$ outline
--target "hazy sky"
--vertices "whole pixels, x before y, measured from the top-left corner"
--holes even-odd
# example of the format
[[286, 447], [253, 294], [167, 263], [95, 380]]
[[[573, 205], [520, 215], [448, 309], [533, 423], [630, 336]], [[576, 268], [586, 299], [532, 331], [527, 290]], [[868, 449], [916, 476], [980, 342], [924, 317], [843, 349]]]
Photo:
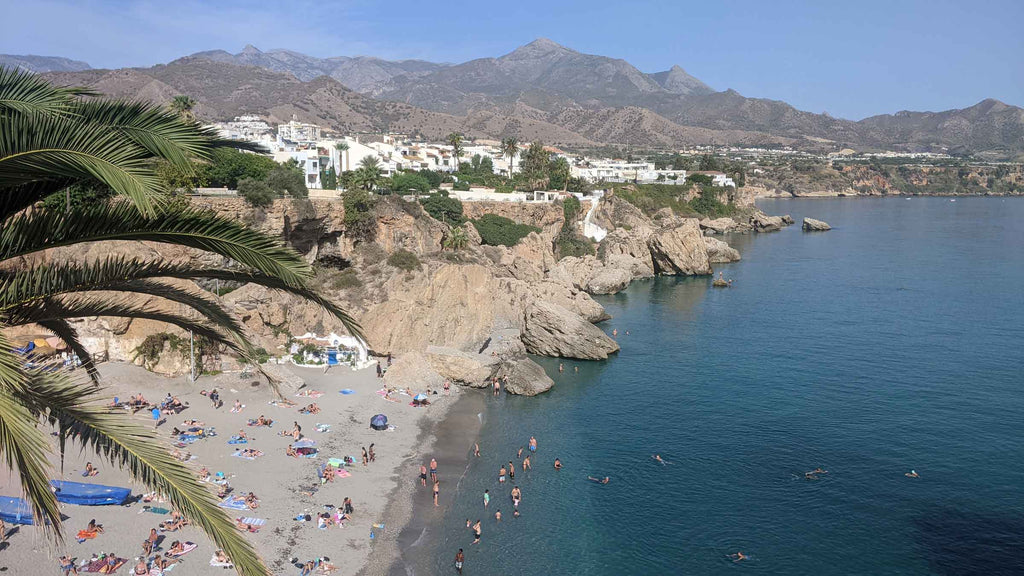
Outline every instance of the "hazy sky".
[[262, 49], [286, 48], [318, 56], [367, 54], [387, 58], [414, 58], [454, 62], [501, 55], [537, 37], [548, 37], [578, 51], [625, 59], [645, 72], [661, 71], [676, 63], [717, 90], [732, 88], [745, 95], [783, 100], [805, 110], [853, 119], [901, 110], [937, 110], [968, 106], [989, 97], [1024, 106], [1024, 0], [960, 1], [934, 0], [843, 1], [681, 0], [498, 1], [435, 1], [291, 0], [129, 1], [107, 0], [0, 0], [0, 53], [52, 55], [84, 60], [94, 67], [149, 66], [202, 50], [223, 49], [236, 53], [249, 43]]

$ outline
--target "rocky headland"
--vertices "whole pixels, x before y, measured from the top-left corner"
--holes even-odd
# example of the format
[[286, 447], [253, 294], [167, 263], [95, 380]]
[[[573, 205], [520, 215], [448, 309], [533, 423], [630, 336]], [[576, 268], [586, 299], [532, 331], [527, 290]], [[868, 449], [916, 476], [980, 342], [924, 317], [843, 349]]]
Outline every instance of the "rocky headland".
[[[557, 258], [556, 237], [564, 227], [583, 229], [582, 221], [566, 223], [561, 203], [521, 203], [475, 202], [463, 205], [467, 219], [493, 213], [538, 228], [510, 247], [484, 245], [472, 223], [461, 224], [467, 240], [461, 249], [443, 248], [453, 228], [431, 217], [418, 203], [398, 197], [381, 197], [374, 208], [375, 228], [358, 239], [346, 230], [343, 203], [329, 200], [279, 200], [266, 209], [251, 208], [241, 199], [196, 198], [193, 203], [280, 237], [304, 256], [316, 269], [316, 288], [345, 307], [361, 323], [371, 352], [396, 358], [386, 378], [394, 386], [426, 381], [439, 387], [445, 379], [467, 386], [484, 387], [491, 378], [509, 376], [508, 392], [532, 395], [548, 390], [553, 383], [527, 354], [590, 360], [604, 359], [620, 349], [596, 324], [610, 317], [590, 294], [611, 294], [626, 288], [633, 280], [661, 275], [711, 275], [713, 263], [738, 261], [740, 254], [713, 234], [776, 231], [793, 220], [748, 210], [743, 217], [706, 220], [678, 217], [667, 208], [650, 217], [621, 198], [611, 196], [583, 203], [599, 201], [591, 221], [608, 231], [591, 255]], [[270, 356], [286, 355], [290, 339], [308, 332], [345, 334], [342, 325], [319, 308], [300, 299], [250, 284], [236, 287], [190, 286], [228, 306]], [[80, 322], [78, 328], [88, 349], [113, 360], [134, 362], [168, 376], [189, 371], [186, 334], [154, 321], [93, 318]], [[162, 245], [116, 245], [114, 251], [141, 258], [157, 252], [172, 259], [195, 259], [196, 254]], [[201, 350], [206, 370], [235, 368], [232, 358], [220, 357], [217, 350]], [[140, 345], [155, 334], [166, 336], [157, 354], [139, 355]], [[401, 265], [390, 257], [400, 252], [405, 257]], [[60, 259], [60, 249], [48, 256]]]

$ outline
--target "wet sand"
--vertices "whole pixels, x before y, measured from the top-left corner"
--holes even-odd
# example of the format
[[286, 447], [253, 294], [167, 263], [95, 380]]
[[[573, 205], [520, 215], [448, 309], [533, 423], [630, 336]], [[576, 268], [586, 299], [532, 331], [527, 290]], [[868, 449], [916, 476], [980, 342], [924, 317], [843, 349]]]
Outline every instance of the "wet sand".
[[[395, 551], [381, 557], [394, 559], [386, 573], [395, 576], [430, 575], [431, 556], [441, 532], [443, 516], [458, 493], [460, 482], [468, 470], [474, 444], [478, 439], [481, 426], [481, 415], [485, 409], [486, 393], [479, 390], [464, 390], [462, 396], [450, 409], [443, 420], [439, 421], [430, 429], [422, 429], [418, 454], [404, 467], [409, 472], [403, 475], [388, 511], [404, 515], [404, 527], [395, 542], [389, 544]], [[432, 500], [432, 485], [428, 479], [426, 487], [421, 486], [418, 477], [419, 463], [427, 465], [432, 457], [437, 460], [440, 485], [439, 506], [435, 507]], [[367, 574], [386, 572], [363, 572]]]

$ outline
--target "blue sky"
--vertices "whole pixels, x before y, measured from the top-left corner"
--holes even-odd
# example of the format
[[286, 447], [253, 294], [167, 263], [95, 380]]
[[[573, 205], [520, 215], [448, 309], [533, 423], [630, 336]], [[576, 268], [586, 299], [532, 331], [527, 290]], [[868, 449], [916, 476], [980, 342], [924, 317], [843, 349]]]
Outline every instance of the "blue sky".
[[250, 43], [262, 49], [287, 48], [318, 56], [366, 54], [388, 58], [414, 58], [454, 62], [501, 55], [537, 37], [547, 37], [579, 51], [623, 58], [647, 73], [679, 65], [716, 89], [734, 88], [745, 95], [783, 100], [805, 110], [853, 119], [901, 110], [938, 110], [968, 106], [989, 97], [1024, 106], [1024, 0], [954, 1], [940, 0], [841, 1], [822, 0], [805, 2], [705, 0], [701, 2], [632, 0], [469, 2], [458, 0], [435, 1], [291, 0], [267, 2], [256, 0], [181, 0], [170, 2], [101, 0], [0, 0], [0, 53], [55, 55], [83, 60], [96, 67], [149, 66], [197, 51], [220, 48], [235, 52]]

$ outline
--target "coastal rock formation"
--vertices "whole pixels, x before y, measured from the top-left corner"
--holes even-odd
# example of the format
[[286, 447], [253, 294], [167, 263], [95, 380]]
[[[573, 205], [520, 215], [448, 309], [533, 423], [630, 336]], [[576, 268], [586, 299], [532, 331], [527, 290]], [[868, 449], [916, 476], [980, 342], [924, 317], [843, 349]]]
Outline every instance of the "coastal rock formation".
[[711, 270], [706, 247], [697, 219], [683, 219], [676, 225], [658, 230], [651, 235], [648, 242], [655, 270], [661, 275], [700, 275], [711, 274]]
[[738, 251], [725, 242], [705, 235], [704, 239], [707, 250], [709, 262], [714, 263], [726, 263], [739, 261], [741, 257]]
[[750, 217], [749, 223], [756, 232], [769, 232], [781, 230], [787, 224], [782, 217], [776, 216], [769, 216], [759, 210], [754, 212]]
[[434, 370], [425, 353], [418, 351], [410, 351], [396, 358], [393, 363], [387, 370], [384, 375], [385, 384], [390, 388], [403, 390], [407, 388], [414, 389], [422, 389], [429, 388], [433, 390], [443, 390], [444, 378]]
[[623, 268], [608, 264], [591, 255], [581, 257], [566, 257], [558, 264], [564, 268], [571, 278], [574, 286], [591, 294], [610, 294], [618, 292], [627, 287], [634, 277], [631, 262], [622, 262]]
[[456, 383], [473, 387], [482, 387], [497, 371], [502, 361], [498, 357], [484, 354], [467, 352], [448, 347], [428, 346], [425, 355], [432, 369], [443, 377]]
[[724, 217], [715, 219], [706, 218], [700, 221], [700, 226], [706, 233], [717, 234], [723, 234], [732, 232], [736, 230], [738, 225], [736, 221], [731, 218]]
[[509, 377], [503, 389], [508, 393], [529, 396], [533, 396], [547, 391], [554, 386], [554, 381], [549, 377], [541, 366], [529, 358], [525, 356], [511, 360], [503, 361], [496, 376], [500, 378]]
[[826, 231], [831, 229], [830, 225], [823, 221], [805, 217], [802, 222], [802, 229], [805, 231]]
[[523, 341], [529, 352], [541, 355], [591, 360], [604, 359], [610, 354], [619, 350], [619, 345], [594, 325], [556, 304], [542, 300], [537, 300], [528, 306], [525, 313], [525, 328], [523, 332]]

